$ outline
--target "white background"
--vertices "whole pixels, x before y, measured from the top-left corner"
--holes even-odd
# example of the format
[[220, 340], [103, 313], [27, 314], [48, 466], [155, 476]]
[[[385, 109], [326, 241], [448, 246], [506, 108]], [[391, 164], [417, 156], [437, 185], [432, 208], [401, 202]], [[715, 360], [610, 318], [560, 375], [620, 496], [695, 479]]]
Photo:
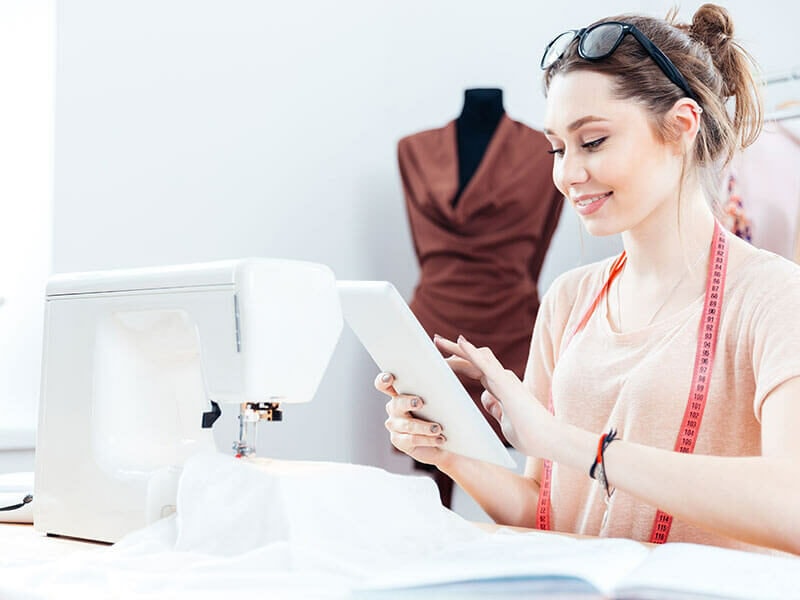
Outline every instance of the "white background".
[[[0, 223], [0, 295], [8, 298], [0, 312], [0, 426], [33, 429], [38, 399], [43, 287], [48, 273], [178, 263], [248, 256], [273, 256], [325, 262], [343, 279], [389, 279], [409, 298], [418, 273], [410, 241], [395, 152], [399, 137], [443, 124], [459, 115], [465, 87], [502, 87], [509, 116], [540, 128], [544, 107], [538, 63], [543, 47], [555, 34], [613, 13], [642, 12], [663, 17], [672, 1], [555, 2], [450, 0], [361, 0], [272, 2], [251, 0], [0, 0], [0, 194], [5, 211]], [[408, 460], [389, 451], [382, 398], [371, 387], [376, 368], [346, 329], [314, 402], [287, 408], [283, 424], [265, 424], [260, 435], [265, 453], [281, 457], [358, 462], [406, 471]], [[769, 73], [800, 65], [796, 30], [800, 9], [788, 3], [725, 2], [735, 18], [738, 36]], [[570, 208], [565, 209], [539, 285], [542, 293], [559, 272], [617, 251], [617, 239], [596, 240], [581, 232]], [[700, 2], [684, 2], [680, 14], [687, 19]], [[789, 92], [800, 96], [800, 82]]]
[[52, 3], [44, 0], [0, 0], [0, 207], [0, 296], [6, 299], [0, 310], [0, 448], [31, 444], [38, 398], [44, 283], [51, 267], [52, 153], [54, 35]]

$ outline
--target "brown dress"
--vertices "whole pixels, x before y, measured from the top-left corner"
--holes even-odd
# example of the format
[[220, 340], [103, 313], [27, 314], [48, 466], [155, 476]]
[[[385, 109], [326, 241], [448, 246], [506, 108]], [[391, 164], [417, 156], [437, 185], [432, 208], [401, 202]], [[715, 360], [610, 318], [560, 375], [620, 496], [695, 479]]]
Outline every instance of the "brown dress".
[[[563, 198], [552, 183], [552, 161], [547, 153], [550, 147], [542, 133], [503, 115], [479, 165], [454, 206], [453, 201], [459, 186], [456, 128], [455, 120], [441, 128], [424, 131], [401, 139], [398, 146], [399, 164], [415, 251], [422, 271], [409, 306], [430, 335], [436, 333], [453, 340], [460, 334], [478, 346], [489, 346], [505, 366], [522, 378], [529, 349], [534, 320], [539, 306], [537, 282], [545, 255], [560, 216]], [[462, 380], [479, 408], [482, 388], [478, 381]], [[485, 415], [499, 435], [499, 426], [492, 417]]]

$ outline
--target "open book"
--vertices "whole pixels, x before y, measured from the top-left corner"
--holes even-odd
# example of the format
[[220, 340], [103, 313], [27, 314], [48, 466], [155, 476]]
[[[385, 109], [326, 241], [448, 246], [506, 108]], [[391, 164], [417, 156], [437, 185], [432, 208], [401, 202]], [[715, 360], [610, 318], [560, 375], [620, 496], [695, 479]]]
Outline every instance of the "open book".
[[800, 598], [800, 558], [765, 555], [692, 544], [673, 543], [652, 547], [622, 539], [577, 539], [542, 533], [522, 534], [501, 532], [487, 539], [478, 540], [426, 558], [418, 564], [403, 564], [395, 571], [377, 575], [354, 590], [354, 598], [459, 598], [477, 596], [505, 598], [541, 596], [565, 598], [661, 599], [716, 598], [735, 599]]

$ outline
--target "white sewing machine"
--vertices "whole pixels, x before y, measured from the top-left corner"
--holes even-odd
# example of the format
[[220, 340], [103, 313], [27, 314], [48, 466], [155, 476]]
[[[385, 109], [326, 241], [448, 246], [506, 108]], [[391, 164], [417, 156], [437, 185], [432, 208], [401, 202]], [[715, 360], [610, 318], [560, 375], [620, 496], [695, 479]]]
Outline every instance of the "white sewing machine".
[[309, 401], [314, 395], [343, 327], [334, 273], [320, 264], [268, 259], [249, 259], [180, 266], [69, 274], [52, 277], [47, 286], [40, 411], [35, 459], [34, 524], [37, 530], [50, 534], [111, 542], [174, 511], [178, 477], [185, 458], [196, 452], [215, 447], [210, 427], [221, 413], [220, 404], [236, 404], [239, 411], [239, 435], [230, 452], [244, 457], [254, 453], [256, 424], [260, 421], [281, 419], [280, 403]]

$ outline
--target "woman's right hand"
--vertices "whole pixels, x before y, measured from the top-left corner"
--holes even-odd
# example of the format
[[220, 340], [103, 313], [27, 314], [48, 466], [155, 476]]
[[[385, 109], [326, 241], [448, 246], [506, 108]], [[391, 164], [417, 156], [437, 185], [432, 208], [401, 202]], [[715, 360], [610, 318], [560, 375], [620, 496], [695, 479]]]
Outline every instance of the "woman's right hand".
[[398, 449], [420, 462], [437, 466], [441, 465], [452, 455], [440, 447], [447, 440], [440, 424], [416, 418], [411, 412], [421, 409], [425, 401], [416, 395], [398, 394], [393, 385], [394, 381], [393, 375], [389, 373], [379, 373], [375, 380], [375, 388], [391, 397], [386, 406], [388, 417], [384, 424], [390, 433], [390, 441]]

